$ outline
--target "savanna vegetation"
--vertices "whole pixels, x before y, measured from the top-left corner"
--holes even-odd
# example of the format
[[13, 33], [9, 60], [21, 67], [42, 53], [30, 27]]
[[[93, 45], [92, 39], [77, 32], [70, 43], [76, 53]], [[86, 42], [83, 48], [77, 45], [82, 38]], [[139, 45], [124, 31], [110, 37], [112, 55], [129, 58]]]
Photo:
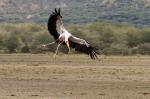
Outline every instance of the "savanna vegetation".
[[[74, 24], [70, 25], [66, 25], [67, 29], [73, 34], [76, 36], [84, 39], [91, 43], [94, 46], [98, 48], [100, 53], [103, 54], [116, 54], [122, 55], [143, 54], [150, 54], [150, 28], [138, 28], [132, 25], [128, 24], [116, 24], [105, 22], [94, 22], [96, 23], [82, 24], [78, 25]], [[41, 43], [42, 44], [48, 43], [53, 41], [53, 37], [48, 33], [47, 26], [43, 24], [26, 23], [12, 24], [4, 23], [6, 24], [0, 24], [0, 53], [39, 53], [49, 51], [54, 51], [56, 47], [52, 46], [51, 46], [47, 49], [41, 47]], [[65, 46], [60, 48], [61, 51], [66, 52], [67, 48]]]
[[82, 23], [87, 23], [94, 22], [102, 20], [108, 20], [112, 22], [122, 23], [123, 22], [128, 22], [136, 25], [141, 27], [146, 26], [150, 26], [150, 4], [149, 0], [0, 0], [0, 22], [9, 23], [18, 23], [31, 22], [42, 23], [46, 23], [52, 9], [56, 7], [61, 7], [62, 9], [62, 13], [61, 13], [66, 24], [67, 23], [75, 23], [73, 24]]

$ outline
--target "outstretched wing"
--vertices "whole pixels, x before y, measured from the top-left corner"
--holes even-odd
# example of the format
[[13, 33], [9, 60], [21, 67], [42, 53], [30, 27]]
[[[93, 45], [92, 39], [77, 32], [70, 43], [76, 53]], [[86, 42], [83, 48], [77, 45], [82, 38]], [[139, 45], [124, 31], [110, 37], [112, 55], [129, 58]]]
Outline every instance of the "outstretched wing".
[[76, 51], [90, 55], [91, 59], [97, 59], [97, 57], [98, 59], [97, 54], [99, 54], [97, 51], [97, 49], [93, 47], [88, 43], [84, 40], [73, 36], [69, 38], [69, 43], [72, 48], [75, 48], [75, 52]]
[[60, 7], [57, 11], [56, 7], [55, 10], [54, 10], [49, 18], [48, 23], [48, 29], [51, 34], [51, 36], [52, 34], [55, 40], [58, 39], [59, 35], [63, 32], [62, 29], [63, 28], [62, 17], [60, 13]]

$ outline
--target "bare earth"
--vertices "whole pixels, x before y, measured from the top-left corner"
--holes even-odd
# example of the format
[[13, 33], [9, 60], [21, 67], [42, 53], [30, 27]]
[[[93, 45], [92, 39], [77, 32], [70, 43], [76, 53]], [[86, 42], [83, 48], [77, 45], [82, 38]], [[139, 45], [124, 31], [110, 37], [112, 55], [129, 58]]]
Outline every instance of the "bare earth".
[[67, 55], [59, 54], [55, 60], [51, 54], [0, 54], [0, 99], [150, 99], [150, 56], [99, 56], [100, 60], [92, 60], [88, 57], [83, 55], [73, 55], [71, 54]]

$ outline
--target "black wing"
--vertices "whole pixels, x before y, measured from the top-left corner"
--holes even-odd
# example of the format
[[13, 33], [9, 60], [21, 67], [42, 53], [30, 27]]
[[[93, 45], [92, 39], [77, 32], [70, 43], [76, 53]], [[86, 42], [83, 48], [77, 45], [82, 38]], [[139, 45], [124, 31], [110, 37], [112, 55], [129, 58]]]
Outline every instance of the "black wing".
[[63, 26], [62, 21], [62, 17], [60, 13], [60, 7], [57, 11], [56, 7], [55, 10], [54, 10], [49, 18], [48, 23], [48, 29], [51, 34], [51, 36], [52, 34], [54, 38], [56, 41], [61, 33], [62, 33], [61, 26]]
[[75, 52], [76, 51], [90, 55], [91, 59], [97, 59], [97, 57], [98, 59], [97, 54], [99, 54], [97, 51], [97, 49], [91, 46], [87, 46], [83, 44], [79, 44], [70, 40], [69, 41], [70, 47], [75, 48]]

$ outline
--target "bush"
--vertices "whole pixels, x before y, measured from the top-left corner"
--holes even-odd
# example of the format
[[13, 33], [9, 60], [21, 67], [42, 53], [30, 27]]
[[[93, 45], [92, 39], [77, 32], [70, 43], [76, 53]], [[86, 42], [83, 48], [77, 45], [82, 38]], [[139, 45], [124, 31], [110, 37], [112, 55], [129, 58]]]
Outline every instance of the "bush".
[[146, 29], [141, 32], [142, 34], [142, 39], [141, 37], [143, 44], [145, 42], [150, 43], [150, 29]]
[[145, 44], [141, 44], [136, 47], [136, 49], [134, 49], [135, 52], [139, 54], [150, 55], [150, 43], [143, 43]]
[[[107, 54], [122, 54], [120, 55], [137, 54], [137, 53], [144, 54], [142, 53], [148, 54], [150, 39], [150, 29], [148, 28], [138, 28], [134, 26], [126, 24], [116, 24], [105, 22], [95, 22], [97, 23], [74, 25], [74, 24], [66, 26], [69, 31], [69, 32], [78, 37], [86, 40], [92, 45], [99, 49], [100, 53]], [[30, 52], [35, 53], [40, 53], [44, 51], [50, 51], [54, 52], [56, 48], [56, 45], [50, 47], [46, 49], [41, 48], [40, 44], [44, 44], [52, 42], [54, 40], [52, 36], [49, 33], [45, 25], [28, 23], [23, 23], [21, 24], [0, 24], [0, 52], [11, 52], [9, 53], [17, 52], [21, 52], [26, 53]], [[59, 50], [64, 52], [68, 52], [68, 50], [65, 46], [61, 46]]]
[[22, 46], [21, 51], [23, 53], [29, 53], [30, 51], [30, 49], [27, 45], [23, 47]]

